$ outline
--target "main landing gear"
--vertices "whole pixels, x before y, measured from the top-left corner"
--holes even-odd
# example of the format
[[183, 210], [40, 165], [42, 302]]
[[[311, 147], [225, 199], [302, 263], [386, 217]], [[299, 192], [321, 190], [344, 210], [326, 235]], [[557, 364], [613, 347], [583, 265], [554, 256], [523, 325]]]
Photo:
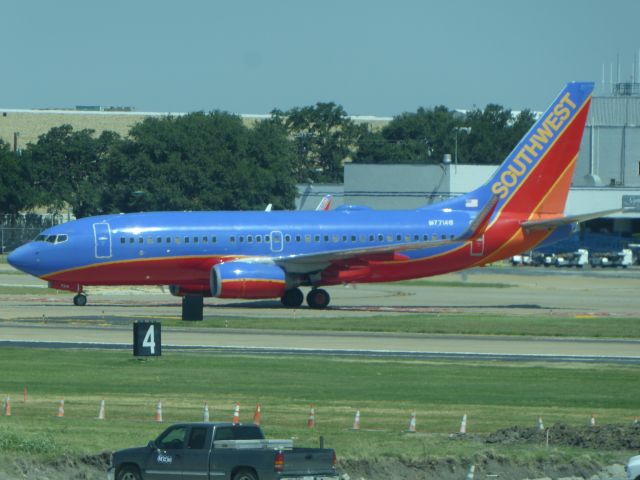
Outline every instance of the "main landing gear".
[[85, 306], [87, 303], [87, 298], [85, 294], [80, 293], [76, 295], [75, 295], [73, 299], [73, 302], [75, 306]]
[[[330, 295], [325, 289], [314, 288], [308, 292], [306, 299], [308, 306], [313, 309], [324, 309], [330, 304]], [[302, 292], [298, 287], [285, 292], [281, 299], [282, 304], [286, 307], [293, 308], [297, 308], [301, 306], [304, 297]]]

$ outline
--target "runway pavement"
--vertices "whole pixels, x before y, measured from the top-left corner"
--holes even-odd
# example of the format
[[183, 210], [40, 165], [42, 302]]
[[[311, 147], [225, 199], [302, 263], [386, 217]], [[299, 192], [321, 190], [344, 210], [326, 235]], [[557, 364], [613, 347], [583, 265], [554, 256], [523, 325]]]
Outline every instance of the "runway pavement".
[[[416, 312], [459, 312], [563, 315], [600, 314], [638, 317], [640, 276], [639, 270], [586, 272], [503, 268], [499, 269], [478, 269], [465, 274], [454, 274], [438, 277], [433, 281], [466, 282], [471, 286], [429, 286], [410, 284], [378, 284], [331, 288], [332, 308], [321, 312], [304, 308], [294, 310], [282, 309], [277, 301], [246, 302], [206, 299], [205, 316], [232, 317], [294, 316], [302, 322], [306, 316], [368, 316], [393, 312], [400, 315]], [[585, 340], [512, 337], [462, 336], [348, 333], [282, 332], [190, 328], [162, 330], [165, 348], [193, 348], [223, 351], [281, 354], [340, 354], [376, 356], [412, 356], [416, 358], [467, 358], [554, 361], [615, 361], [640, 364], [640, 340]], [[0, 343], [6, 345], [98, 346], [114, 348], [130, 348], [132, 335], [130, 323], [134, 319], [178, 317], [180, 312], [180, 300], [157, 288], [120, 288], [94, 290], [86, 307], [73, 307], [70, 295], [43, 290], [42, 295], [0, 295]], [[27, 276], [14, 274], [4, 266], [0, 270], [0, 284], [42, 286], [42, 282]], [[481, 289], [477, 284], [494, 284]], [[82, 325], [73, 324], [82, 319]]]

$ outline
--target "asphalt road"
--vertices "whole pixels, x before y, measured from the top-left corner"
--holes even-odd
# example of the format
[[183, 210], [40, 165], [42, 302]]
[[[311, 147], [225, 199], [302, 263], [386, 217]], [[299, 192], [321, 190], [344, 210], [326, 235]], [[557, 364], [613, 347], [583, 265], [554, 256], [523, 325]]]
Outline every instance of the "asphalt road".
[[[378, 284], [331, 288], [332, 308], [322, 312], [303, 308], [293, 310], [283, 309], [277, 301], [234, 301], [206, 299], [205, 316], [230, 317], [246, 316], [255, 317], [290, 315], [303, 321], [306, 316], [343, 317], [394, 313], [400, 315], [413, 312], [446, 312], [505, 313], [521, 315], [581, 315], [600, 314], [638, 317], [640, 276], [639, 270], [577, 271], [524, 268], [476, 269], [465, 274], [453, 274], [434, 278], [436, 282], [466, 282], [469, 286], [431, 286], [404, 284]], [[424, 358], [467, 358], [554, 361], [613, 361], [640, 364], [640, 340], [589, 340], [472, 336], [251, 331], [226, 329], [190, 329], [163, 329], [164, 348], [193, 349], [278, 354], [328, 354], [382, 356], [408, 356]], [[49, 345], [67, 348], [74, 347], [130, 348], [132, 335], [130, 324], [131, 320], [176, 317], [180, 316], [180, 300], [157, 288], [96, 288], [90, 292], [88, 307], [74, 307], [70, 295], [42, 290], [42, 294], [0, 294], [0, 343], [18, 345]], [[12, 271], [4, 264], [0, 269], [0, 285], [44, 286], [44, 282]], [[476, 284], [500, 284], [481, 288]]]

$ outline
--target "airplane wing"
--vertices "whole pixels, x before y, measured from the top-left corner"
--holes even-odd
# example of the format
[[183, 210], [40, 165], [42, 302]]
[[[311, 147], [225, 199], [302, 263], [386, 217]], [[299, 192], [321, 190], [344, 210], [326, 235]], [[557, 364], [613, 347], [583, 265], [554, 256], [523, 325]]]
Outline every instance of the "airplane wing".
[[498, 196], [494, 195], [462, 234], [455, 237], [428, 241], [419, 241], [382, 245], [359, 247], [306, 254], [297, 254], [271, 258], [269, 260], [279, 265], [290, 273], [307, 273], [322, 270], [327, 267], [334, 261], [379, 254], [392, 253], [429, 248], [455, 243], [463, 242], [477, 238], [483, 234], [498, 203]]
[[573, 215], [551, 219], [531, 220], [522, 222], [522, 227], [527, 230], [533, 231], [534, 230], [550, 230], [567, 224], [583, 222], [613, 214], [624, 212], [624, 209], [613, 209], [611, 210], [607, 210], [585, 214]]

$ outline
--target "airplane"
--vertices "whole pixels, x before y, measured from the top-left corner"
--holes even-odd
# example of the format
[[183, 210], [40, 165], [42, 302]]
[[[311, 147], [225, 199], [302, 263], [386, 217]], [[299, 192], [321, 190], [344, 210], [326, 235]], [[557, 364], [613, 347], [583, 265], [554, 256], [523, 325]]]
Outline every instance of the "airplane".
[[117, 214], [84, 218], [51, 227], [10, 254], [7, 261], [15, 268], [48, 281], [50, 287], [75, 292], [74, 305], [83, 306], [88, 302], [83, 288], [100, 285], [169, 285], [171, 294], [183, 297], [182, 319], [202, 319], [203, 297], [250, 299], [279, 299], [285, 307], [299, 308], [305, 299], [301, 287], [311, 287], [305, 298], [310, 308], [323, 309], [330, 304], [330, 295], [323, 287], [352, 283], [387, 282], [432, 276], [485, 265], [569, 236], [578, 222], [619, 212], [612, 210], [565, 217], [564, 209], [577, 160], [594, 84], [590, 82], [570, 82], [562, 91], [485, 184], [470, 193], [412, 210], [374, 210], [369, 207], [346, 205], [330, 211], [156, 212]]

